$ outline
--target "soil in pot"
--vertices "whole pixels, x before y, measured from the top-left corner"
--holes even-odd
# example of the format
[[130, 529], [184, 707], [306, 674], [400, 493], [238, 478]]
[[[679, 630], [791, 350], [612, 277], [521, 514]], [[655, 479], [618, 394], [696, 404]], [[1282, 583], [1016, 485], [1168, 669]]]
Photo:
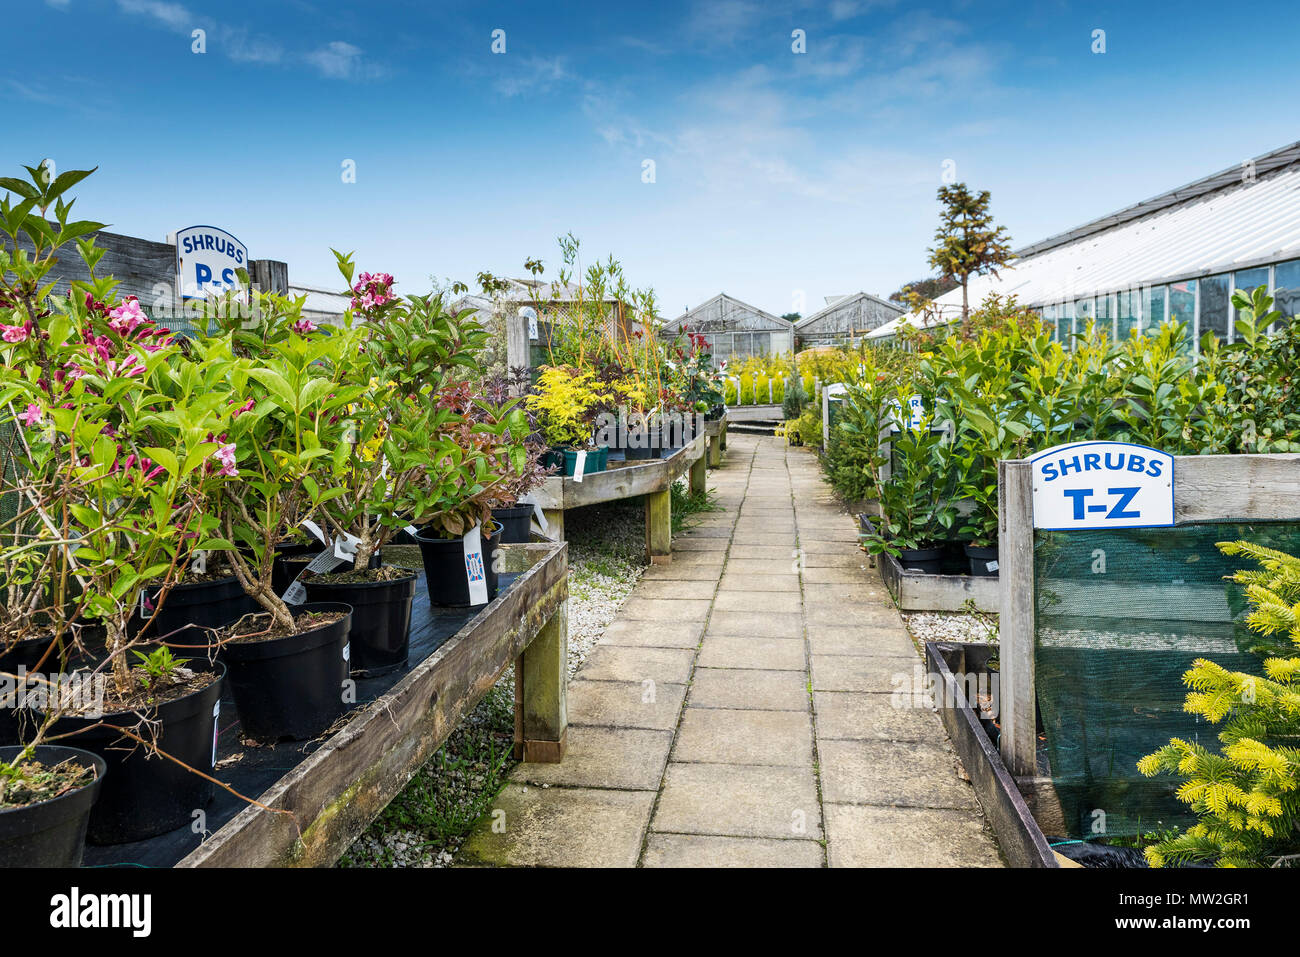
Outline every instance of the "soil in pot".
[[[438, 606], [471, 607], [468, 575], [462, 538], [438, 538], [436, 531], [422, 529], [417, 536], [425, 571], [430, 603]], [[488, 602], [496, 599], [498, 588], [498, 576], [493, 555], [499, 544], [498, 531], [489, 537], [486, 528], [482, 533], [482, 546], [483, 568], [474, 570], [478, 574], [482, 574], [486, 581]]]
[[228, 679], [244, 735], [262, 741], [314, 738], [327, 729], [346, 709], [344, 682], [349, 678], [351, 656], [347, 638], [351, 628], [351, 606], [340, 603], [310, 603], [294, 608], [296, 631], [289, 633], [278, 627], [271, 627], [268, 614], [247, 617], [228, 631], [223, 653], [228, 669]]
[[534, 510], [532, 505], [517, 505], [509, 507], [492, 508], [492, 519], [501, 526], [500, 544], [525, 544], [531, 541], [531, 520]]
[[965, 548], [965, 554], [968, 560], [971, 575], [979, 577], [998, 577], [998, 549], [996, 545], [989, 547], [983, 547], [967, 544]]
[[910, 549], [900, 548], [899, 561], [904, 570], [922, 572], [929, 574], [939, 574], [942, 568], [944, 551], [940, 545], [926, 548]]
[[385, 566], [380, 568], [311, 577], [304, 580], [308, 603], [344, 603], [352, 608], [351, 626], [348, 637], [351, 670], [363, 677], [373, 677], [389, 673], [405, 666], [408, 661], [411, 614], [417, 575], [407, 569]]
[[[139, 682], [130, 695], [120, 699], [113, 693], [110, 675], [102, 715], [66, 713], [53, 724], [52, 734], [75, 733], [69, 740], [104, 759], [109, 773], [89, 820], [87, 841], [99, 845], [121, 844], [149, 838], [191, 824], [193, 811], [208, 805], [213, 793], [213, 783], [176, 762], [210, 775], [213, 768], [224, 667], [193, 659], [165, 685], [155, 678], [152, 692]], [[163, 758], [122, 733], [122, 728], [156, 744], [157, 748], [177, 760]], [[141, 726], [141, 715], [149, 719], [153, 730]]]
[[[37, 765], [35, 779], [30, 785], [8, 785], [0, 797], [0, 868], [32, 867], [76, 868], [81, 864], [90, 813], [101, 791], [106, 771], [105, 759], [86, 751], [63, 746], [41, 745], [36, 748], [30, 760]], [[0, 763], [12, 763], [24, 750], [16, 747], [0, 747]]]

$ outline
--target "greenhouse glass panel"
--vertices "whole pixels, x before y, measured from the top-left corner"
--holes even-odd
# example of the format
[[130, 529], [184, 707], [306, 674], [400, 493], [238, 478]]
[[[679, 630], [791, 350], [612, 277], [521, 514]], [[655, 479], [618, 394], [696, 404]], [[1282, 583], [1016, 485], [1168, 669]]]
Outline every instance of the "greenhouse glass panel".
[[1190, 351], [1193, 339], [1196, 297], [1197, 293], [1197, 281], [1193, 279], [1169, 285], [1169, 320], [1183, 324], [1182, 351]]
[[1198, 340], [1207, 332], [1213, 333], [1216, 339], [1223, 342], [1228, 340], [1230, 302], [1228, 276], [1223, 275], [1210, 277], [1200, 280], [1200, 320], [1197, 335]]
[[726, 359], [733, 355], [733, 342], [731, 334], [715, 334], [714, 337], [715, 342], [714, 355], [721, 359]]
[[1114, 295], [1096, 296], [1095, 305], [1095, 315], [1098, 327], [1109, 336], [1114, 337]]
[[1274, 267], [1274, 308], [1278, 310], [1286, 317], [1292, 318], [1300, 314], [1300, 259], [1278, 264]]
[[1139, 312], [1139, 299], [1140, 293], [1136, 291], [1127, 291], [1118, 293], [1117, 300], [1116, 327], [1116, 336], [1118, 340], [1127, 339], [1133, 331], [1140, 329]]
[[1165, 305], [1167, 290], [1165, 286], [1155, 286], [1142, 291], [1141, 328], [1144, 334], [1155, 335], [1158, 331], [1165, 318]]
[[1090, 298], [1078, 300], [1075, 304], [1075, 313], [1074, 330], [1076, 334], [1082, 334], [1086, 332], [1088, 322], [1095, 316], [1094, 309], [1094, 301]]

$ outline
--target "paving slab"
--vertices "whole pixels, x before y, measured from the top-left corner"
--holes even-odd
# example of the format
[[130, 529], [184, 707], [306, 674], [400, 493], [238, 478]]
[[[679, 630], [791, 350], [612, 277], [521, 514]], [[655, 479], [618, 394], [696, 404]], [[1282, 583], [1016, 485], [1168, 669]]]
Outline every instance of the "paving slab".
[[592, 651], [578, 672], [578, 677], [593, 680], [644, 682], [683, 684], [688, 682], [695, 653], [689, 649], [622, 647], [600, 644]]
[[625, 646], [679, 648], [696, 648], [703, 636], [704, 622], [669, 622], [619, 619], [608, 626], [600, 642], [607, 644]]
[[833, 867], [898, 867], [943, 868], [1000, 867], [1002, 863], [995, 844], [978, 813], [947, 809], [893, 808], [836, 805], [828, 802], [826, 808], [829, 865]]
[[719, 591], [784, 592], [800, 592], [799, 576], [794, 574], [782, 575], [767, 575], [737, 574], [728, 572], [724, 574], [719, 584]]
[[642, 839], [655, 797], [654, 792], [571, 788], [541, 788], [509, 783], [495, 799], [492, 810], [474, 829], [458, 856], [459, 864], [528, 867], [635, 867], [640, 855]]
[[657, 791], [673, 739], [671, 731], [585, 726], [569, 728], [564, 761], [557, 763], [520, 763], [510, 775], [510, 780], [519, 783]]
[[918, 660], [914, 657], [885, 657], [849, 655], [829, 655], [813, 654], [810, 659], [813, 691], [891, 692], [905, 685], [910, 688], [914, 667]]
[[675, 622], [690, 621], [704, 622], [709, 614], [711, 603], [708, 599], [650, 599], [633, 596], [627, 599], [619, 609], [619, 617], [628, 620], [659, 621]]
[[803, 601], [799, 592], [724, 591], [720, 590], [716, 594], [713, 605], [714, 615], [722, 611], [753, 612], [802, 613]]
[[814, 775], [811, 769], [717, 764], [693, 764], [670, 762], [651, 826], [652, 830], [662, 832], [760, 837], [821, 839], [821, 816]]
[[957, 759], [945, 741], [940, 745], [927, 742], [911, 742], [900, 744], [891, 742], [832, 740], [823, 739], [818, 741], [818, 754], [824, 800], [829, 803], [951, 808], [977, 810], [973, 789], [955, 773]]
[[648, 687], [641, 682], [581, 680], [570, 681], [567, 694], [567, 709], [570, 727], [585, 726], [625, 727], [669, 731], [676, 729], [687, 689], [685, 685], [658, 682]]
[[845, 627], [818, 625], [810, 625], [808, 631], [810, 651], [814, 655], [853, 655], [882, 657], [902, 657], [915, 656], [919, 659], [919, 654], [903, 628]]
[[[881, 740], [902, 742], [915, 741], [937, 742], [943, 740], [944, 732], [938, 715], [927, 709], [896, 706], [890, 693], [840, 692], [814, 691], [813, 700], [818, 740]], [[694, 685], [689, 693], [694, 696]]]
[[[723, 566], [719, 565], [704, 565], [682, 564], [674, 562], [667, 564], [650, 565], [643, 573], [643, 580], [650, 581], [659, 580], [718, 581], [722, 574]], [[687, 552], [686, 554], [700, 554]]]
[[764, 709], [790, 711], [807, 711], [809, 706], [808, 679], [804, 670], [769, 670], [696, 667], [687, 698], [693, 708], [708, 708]]
[[768, 611], [732, 611], [715, 609], [711, 615], [705, 632], [706, 636], [717, 635], [766, 637], [779, 638], [803, 638], [803, 615], [797, 613], [787, 613]]
[[699, 651], [698, 666], [704, 668], [741, 668], [767, 670], [801, 670], [806, 667], [805, 646], [802, 640], [794, 639], [722, 636], [709, 636], [704, 639]]
[[683, 714], [672, 751], [673, 761], [758, 765], [813, 767], [813, 733], [811, 717], [807, 711], [737, 710], [687, 707]]
[[718, 583], [712, 580], [706, 581], [670, 580], [652, 579], [639, 582], [631, 597], [654, 599], [712, 599]]
[[647, 839], [643, 862], [644, 867], [693, 868], [818, 868], [824, 865], [824, 850], [817, 841], [792, 839], [784, 840], [696, 835], [664, 834], [652, 832]]

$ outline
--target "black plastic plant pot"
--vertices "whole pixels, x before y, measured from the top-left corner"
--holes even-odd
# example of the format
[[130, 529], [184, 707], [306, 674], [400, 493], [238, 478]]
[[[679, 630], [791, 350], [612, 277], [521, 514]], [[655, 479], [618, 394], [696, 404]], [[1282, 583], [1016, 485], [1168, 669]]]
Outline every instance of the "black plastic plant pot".
[[629, 461], [636, 460], [648, 460], [656, 457], [656, 451], [647, 444], [640, 448], [636, 448], [629, 446], [625, 451], [625, 459]]
[[314, 540], [306, 543], [286, 542], [276, 547], [272, 569], [272, 587], [276, 595], [282, 595], [284, 591], [308, 562], [323, 550], [324, 546], [318, 541]]
[[[439, 537], [431, 530], [422, 529], [417, 536], [425, 571], [430, 604], [448, 607], [471, 607], [469, 583], [462, 537], [450, 538]], [[498, 588], [498, 576], [492, 556], [500, 541], [497, 536], [488, 536], [485, 531], [481, 539], [488, 601], [496, 599]]]
[[[180, 765], [176, 761], [209, 775], [213, 770], [224, 665], [215, 664], [216, 679], [202, 689], [163, 704], [145, 714], [156, 729], [153, 737], [136, 730], [141, 716], [135, 712], [106, 713], [102, 717], [64, 716], [53, 724], [53, 734], [73, 733], [72, 742], [104, 759], [109, 770], [102, 791], [90, 817], [86, 840], [93, 845], [116, 845], [150, 838], [192, 824], [194, 811], [207, 805], [212, 797], [213, 783]], [[147, 747], [122, 735], [118, 728], [131, 729], [177, 761], [160, 757]], [[205, 663], [195, 660], [191, 665], [201, 669]]]
[[998, 577], [998, 549], [996, 545], [992, 547], [980, 547], [968, 544], [965, 547], [965, 554], [969, 562], [970, 575], [980, 577]]
[[943, 547], [933, 547], [917, 549], [900, 549], [899, 561], [904, 570], [921, 572], [929, 574], [940, 574], [943, 558]]
[[[245, 593], [237, 578], [233, 576], [214, 580], [179, 584], [172, 587], [156, 612], [148, 610], [142, 616], [138, 605], [128, 627], [133, 637], [144, 641], [156, 640], [189, 654], [202, 654], [204, 648], [213, 643], [216, 630], [232, 623], [245, 614], [258, 610], [257, 603]], [[157, 603], [157, 591], [148, 595], [150, 601]]]
[[348, 638], [351, 670], [360, 673], [362, 677], [373, 677], [390, 673], [406, 665], [408, 659], [411, 616], [417, 574], [411, 573], [405, 577], [389, 581], [365, 582], [335, 582], [325, 578], [314, 578], [305, 582], [308, 602], [344, 604], [352, 607], [351, 627]]
[[[103, 787], [107, 766], [102, 757], [80, 749], [42, 744], [34, 750], [33, 758], [48, 767], [70, 760], [95, 768], [95, 780], [55, 798], [30, 805], [0, 810], [0, 868], [75, 868], [81, 865], [90, 815]], [[23, 751], [21, 747], [0, 747], [0, 762], [10, 763]]]
[[311, 739], [324, 732], [345, 710], [343, 684], [350, 672], [348, 636], [351, 628], [352, 607], [342, 603], [310, 603], [293, 607], [294, 613], [343, 614], [339, 619], [287, 637], [226, 643], [223, 653], [228, 667], [228, 679], [244, 735], [263, 741]]
[[518, 505], [513, 507], [492, 508], [492, 518], [503, 527], [500, 536], [500, 544], [527, 544], [531, 539], [531, 520], [534, 510], [532, 505]]
[[[52, 639], [47, 636], [19, 640], [0, 656], [0, 673], [16, 676], [38, 673], [44, 675], [60, 671], [63, 666], [59, 648], [50, 649]], [[21, 688], [13, 687], [12, 692], [12, 701], [6, 689], [0, 687], [0, 746], [18, 745], [24, 743], [24, 729], [33, 729], [32, 721], [24, 720], [22, 711], [18, 707]]]

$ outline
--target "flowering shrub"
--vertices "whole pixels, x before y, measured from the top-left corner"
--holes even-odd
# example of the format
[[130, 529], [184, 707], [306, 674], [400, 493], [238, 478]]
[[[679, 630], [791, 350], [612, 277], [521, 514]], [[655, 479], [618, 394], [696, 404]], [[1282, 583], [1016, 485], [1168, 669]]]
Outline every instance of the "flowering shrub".
[[[133, 299], [114, 301], [112, 280], [93, 278], [102, 251], [83, 238], [100, 224], [68, 221], [62, 194], [90, 172], [67, 172], [51, 182], [43, 170], [31, 169], [31, 181], [0, 179], [11, 195], [0, 201], [0, 232], [8, 239], [0, 254], [0, 407], [12, 432], [3, 469], [4, 498], [13, 504], [13, 515], [3, 521], [2, 567], [10, 639], [40, 634], [62, 635], [75, 618], [95, 618], [106, 628], [114, 691], [124, 697], [133, 690], [127, 624], [143, 585], [160, 586], [163, 594], [176, 582], [192, 550], [227, 546], [215, 533], [217, 522], [209, 503], [227, 476], [214, 435], [223, 429], [226, 416], [220, 372], [187, 362], [168, 332], [153, 325]], [[65, 298], [52, 298], [46, 278], [61, 248], [74, 241], [91, 274], [90, 282], [74, 282]], [[33, 251], [18, 249], [20, 231], [32, 239]], [[53, 206], [57, 230], [44, 218]]]
[[334, 462], [345, 461], [354, 454], [347, 421], [350, 406], [368, 390], [348, 379], [360, 347], [355, 334], [344, 328], [319, 329], [301, 317], [302, 300], [258, 292], [252, 322], [239, 318], [217, 299], [206, 305], [212, 334], [200, 334], [192, 346], [193, 361], [227, 384], [222, 396], [229, 420], [214, 438], [218, 473], [225, 479], [215, 511], [224, 538], [233, 546], [226, 556], [243, 589], [270, 615], [275, 625], [291, 632], [296, 629], [290, 607], [271, 587], [276, 547], [329, 501], [346, 494], [346, 488], [330, 485]]
[[351, 256], [336, 253], [340, 270], [357, 296], [346, 322], [356, 349], [336, 357], [346, 381], [364, 390], [347, 410], [347, 432], [331, 457], [329, 472], [318, 479], [324, 519], [332, 532], [355, 545], [354, 569], [366, 569], [371, 556], [403, 526], [430, 524], [457, 536], [483, 517], [492, 490], [500, 487], [515, 462], [522, 468], [526, 458], [521, 441], [528, 428], [521, 412], [500, 412], [520, 438], [510, 449], [496, 449], [496, 439], [507, 436], [506, 427], [496, 430], [497, 420], [485, 418], [469, 387], [455, 376], [480, 371], [476, 357], [488, 335], [474, 320], [449, 313], [440, 295], [396, 297], [390, 293], [394, 282], [390, 274], [364, 274], [353, 284]]

